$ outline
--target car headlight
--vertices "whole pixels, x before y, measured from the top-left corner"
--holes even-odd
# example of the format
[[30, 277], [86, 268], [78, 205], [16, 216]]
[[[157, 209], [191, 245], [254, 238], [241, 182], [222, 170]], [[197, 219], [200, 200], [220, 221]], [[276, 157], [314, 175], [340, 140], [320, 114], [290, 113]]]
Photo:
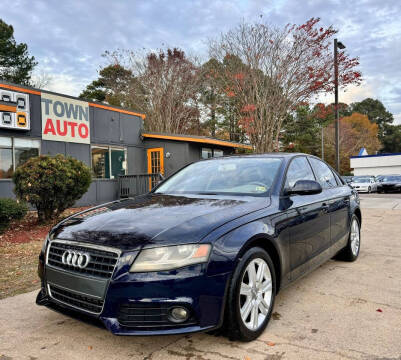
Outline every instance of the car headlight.
[[178, 268], [194, 264], [203, 263], [208, 261], [211, 249], [211, 244], [190, 244], [188, 245], [183, 245], [163, 247], [142, 250], [135, 260], [130, 269], [130, 272], [147, 272], [169, 270]]

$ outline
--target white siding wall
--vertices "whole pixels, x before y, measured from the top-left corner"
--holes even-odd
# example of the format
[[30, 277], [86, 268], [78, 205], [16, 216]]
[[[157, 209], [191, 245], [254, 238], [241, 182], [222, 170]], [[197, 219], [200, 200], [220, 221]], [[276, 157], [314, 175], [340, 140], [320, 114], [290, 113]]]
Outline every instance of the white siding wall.
[[401, 155], [389, 155], [387, 156], [374, 156], [370, 157], [368, 156], [364, 157], [364, 156], [359, 157], [350, 159], [350, 166], [355, 176], [364, 175], [376, 175], [397, 174], [401, 174]]

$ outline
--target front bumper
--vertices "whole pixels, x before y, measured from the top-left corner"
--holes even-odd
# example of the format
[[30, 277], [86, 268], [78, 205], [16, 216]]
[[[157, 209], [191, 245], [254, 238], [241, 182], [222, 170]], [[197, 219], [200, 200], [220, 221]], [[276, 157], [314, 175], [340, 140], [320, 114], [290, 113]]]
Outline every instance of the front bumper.
[[[353, 187], [353, 189], [359, 192], [369, 192], [369, 187]], [[372, 189], [371, 190], [372, 192]]]
[[[206, 264], [195, 265], [176, 270], [150, 273], [129, 273], [116, 269], [112, 278], [108, 283], [101, 312], [97, 314], [92, 313], [55, 299], [51, 294], [46, 272], [50, 273], [49, 267], [42, 264], [42, 288], [37, 298], [37, 304], [47, 306], [54, 310], [80, 313], [100, 320], [107, 329], [116, 335], [161, 335], [187, 333], [210, 330], [218, 327], [222, 324], [226, 286], [229, 277], [228, 273], [212, 276], [208, 276], [206, 272]], [[169, 321], [167, 314], [172, 306], [182, 306], [189, 310], [190, 315], [188, 320], [180, 324]], [[76, 289], [67, 289], [72, 292], [76, 293]], [[62, 284], [64, 289], [66, 284]]]

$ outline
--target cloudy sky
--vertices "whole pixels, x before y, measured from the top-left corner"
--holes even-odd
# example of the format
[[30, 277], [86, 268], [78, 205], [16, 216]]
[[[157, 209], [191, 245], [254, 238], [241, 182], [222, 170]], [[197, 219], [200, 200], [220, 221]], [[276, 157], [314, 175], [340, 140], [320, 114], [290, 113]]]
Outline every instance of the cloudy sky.
[[357, 101], [368, 97], [379, 98], [395, 116], [397, 122], [401, 124], [401, 0], [208, 0], [71, 0], [67, 1], [13, 0], [11, 6], [2, 6], [0, 17], [6, 22], [14, 26], [16, 41], [27, 43], [31, 54], [35, 56], [40, 65], [39, 71], [43, 71], [51, 75], [52, 81], [48, 89], [76, 96], [87, 84], [97, 77], [97, 71], [104, 61], [101, 55], [105, 50], [126, 49], [155, 49], [167, 46], [179, 47], [188, 52], [207, 58], [207, 39], [226, 31], [243, 20], [250, 21], [259, 20], [261, 14], [267, 22], [280, 25], [291, 23], [300, 24], [312, 17], [320, 17], [324, 25], [332, 25], [339, 30], [338, 37], [347, 47], [349, 55], [359, 57], [364, 80], [363, 84], [340, 94], [340, 101], [347, 102]]

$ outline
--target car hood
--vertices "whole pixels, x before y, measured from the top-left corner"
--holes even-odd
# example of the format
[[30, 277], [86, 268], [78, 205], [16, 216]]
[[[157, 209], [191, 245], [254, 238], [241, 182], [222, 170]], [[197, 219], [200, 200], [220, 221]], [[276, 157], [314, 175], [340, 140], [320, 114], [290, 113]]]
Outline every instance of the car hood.
[[136, 198], [113, 202], [71, 216], [60, 223], [52, 231], [52, 238], [93, 243], [100, 245], [116, 247], [122, 250], [136, 250], [145, 246], [164, 245], [198, 242], [209, 233], [218, 227], [234, 219], [270, 205], [270, 198], [262, 197], [241, 197], [229, 198], [225, 196], [181, 196], [158, 194], [148, 194]]
[[388, 182], [382, 182], [379, 184], [383, 185], [387, 185], [392, 186], [401, 185], [401, 182], [394, 181], [390, 181]]

